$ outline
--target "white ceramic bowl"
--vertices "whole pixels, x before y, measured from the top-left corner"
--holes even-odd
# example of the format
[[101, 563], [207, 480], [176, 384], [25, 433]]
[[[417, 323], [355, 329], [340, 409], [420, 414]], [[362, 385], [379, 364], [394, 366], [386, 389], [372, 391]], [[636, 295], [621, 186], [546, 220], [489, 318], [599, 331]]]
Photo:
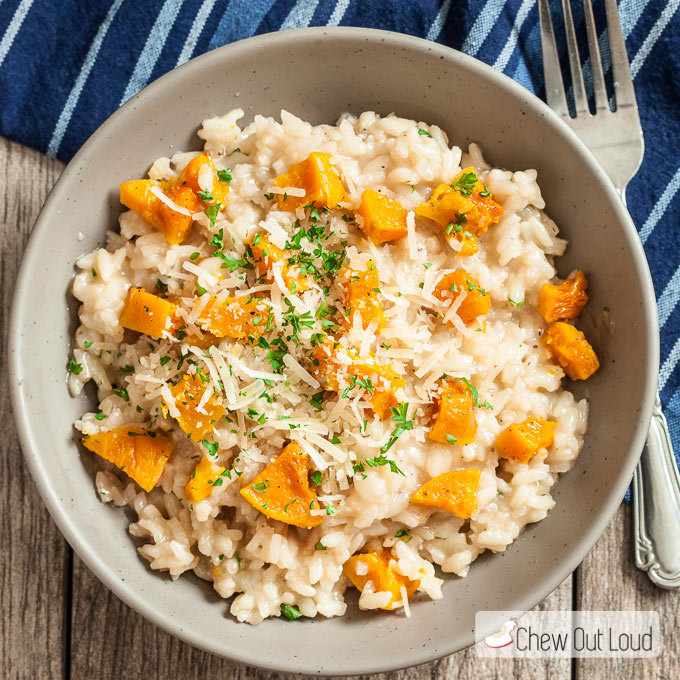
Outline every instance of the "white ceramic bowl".
[[[368, 673], [409, 666], [454, 652], [471, 643], [476, 610], [528, 610], [544, 598], [579, 564], [607, 524], [625, 492], [642, 445], [651, 411], [658, 361], [658, 338], [654, 297], [647, 265], [633, 225], [606, 177], [574, 135], [540, 101], [517, 84], [474, 59], [427, 41], [375, 30], [339, 28], [283, 32], [242, 41], [197, 58], [153, 83], [105, 122], [71, 162], [48, 199], [30, 239], [15, 292], [10, 335], [10, 366], [14, 410], [27, 462], [45, 502], [64, 535], [83, 560], [114, 593], [152, 622], [194, 645], [241, 662], [278, 670], [314, 673]], [[515, 169], [537, 168], [548, 210], [572, 244], [559, 264], [562, 275], [578, 265], [589, 274], [592, 296], [582, 323], [594, 333], [602, 307], [609, 306], [615, 329], [596, 341], [603, 367], [594, 378], [574, 389], [591, 402], [590, 428], [580, 458], [555, 489], [556, 506], [545, 521], [531, 527], [502, 555], [485, 555], [474, 563], [467, 579], [447, 578], [442, 601], [413, 603], [411, 617], [351, 610], [345, 618], [294, 622], [271, 619], [256, 627], [236, 623], [210, 586], [189, 575], [176, 582], [149, 570], [126, 533], [129, 516], [98, 501], [93, 482], [94, 457], [80, 452], [72, 422], [90, 407], [85, 396], [73, 400], [67, 392], [66, 369], [78, 305], [69, 293], [76, 257], [102, 244], [106, 230], [116, 226], [119, 181], [142, 176], [156, 157], [201, 146], [194, 133], [201, 120], [239, 106], [247, 112], [277, 115], [282, 107], [312, 122], [333, 122], [342, 111], [374, 110], [439, 124], [459, 147], [477, 140], [493, 166]]]

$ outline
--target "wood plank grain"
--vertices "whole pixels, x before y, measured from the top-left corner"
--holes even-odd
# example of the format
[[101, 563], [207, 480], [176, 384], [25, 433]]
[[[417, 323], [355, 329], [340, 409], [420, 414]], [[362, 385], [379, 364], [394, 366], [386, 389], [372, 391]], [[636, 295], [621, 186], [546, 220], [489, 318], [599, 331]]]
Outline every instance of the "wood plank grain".
[[0, 533], [4, 547], [0, 552], [0, 677], [9, 679], [48, 680], [65, 677], [67, 665], [65, 653], [67, 612], [69, 548], [49, 516], [24, 464], [9, 402], [6, 347], [11, 299], [19, 265], [29, 233], [47, 194], [61, 172], [63, 165], [34, 151], [0, 138], [0, 293], [2, 300], [0, 319], [0, 411], [5, 434], [0, 442]]
[[677, 632], [680, 626], [680, 592], [663, 590], [654, 585], [644, 573], [636, 568], [633, 561], [632, 542], [632, 511], [630, 506], [622, 505], [604, 534], [578, 570], [575, 602], [579, 610], [613, 610], [617, 611], [636, 610], [640, 611], [653, 610], [659, 612], [664, 649], [657, 659], [604, 659], [578, 660], [575, 666], [577, 680], [596, 677], [609, 678], [620, 677], [648, 680], [660, 678], [680, 678], [680, 637]]
[[[141, 678], [148, 680], [165, 680], [170, 677], [186, 680], [201, 680], [213, 673], [222, 680], [292, 680], [301, 676], [263, 671], [231, 662], [197, 649], [176, 639], [152, 625], [114, 596], [87, 568], [76, 556], [74, 561], [73, 588], [71, 675], [74, 679], [96, 677], [100, 680], [130, 680]], [[476, 657], [474, 650], [469, 649], [441, 660], [401, 671], [361, 677], [367, 680], [441, 680], [458, 679], [463, 680], [520, 677], [524, 680], [565, 680], [571, 677], [571, 664], [569, 660], [539, 662], [529, 661], [482, 660]], [[540, 605], [540, 609], [570, 609], [572, 601], [571, 576]]]

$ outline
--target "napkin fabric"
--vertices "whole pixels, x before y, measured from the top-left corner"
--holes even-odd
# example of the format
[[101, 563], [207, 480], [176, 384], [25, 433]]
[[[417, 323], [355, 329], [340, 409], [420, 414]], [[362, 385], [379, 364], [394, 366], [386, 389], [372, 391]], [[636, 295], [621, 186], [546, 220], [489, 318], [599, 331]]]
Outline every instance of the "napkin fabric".
[[[152, 80], [199, 54], [231, 42], [257, 34], [307, 26], [336, 25], [372, 27], [402, 32], [436, 41], [475, 56], [511, 77], [539, 96], [544, 96], [537, 0], [63, 0], [0, 0], [0, 134], [68, 162], [90, 134], [118, 107]], [[680, 25], [679, 0], [620, 0], [619, 8], [638, 99], [646, 147], [642, 168], [628, 188], [628, 204], [646, 251], [655, 285], [661, 333], [661, 360], [659, 385], [676, 452], [680, 452], [680, 253], [680, 153]], [[611, 85], [603, 0], [593, 0], [600, 36], [601, 49]], [[577, 31], [584, 36], [582, 1], [572, 0]], [[562, 36], [559, 1], [551, 0], [558, 36]], [[560, 42], [565, 74], [568, 70], [564, 40]], [[583, 45], [582, 56], [588, 77], [587, 49]]]

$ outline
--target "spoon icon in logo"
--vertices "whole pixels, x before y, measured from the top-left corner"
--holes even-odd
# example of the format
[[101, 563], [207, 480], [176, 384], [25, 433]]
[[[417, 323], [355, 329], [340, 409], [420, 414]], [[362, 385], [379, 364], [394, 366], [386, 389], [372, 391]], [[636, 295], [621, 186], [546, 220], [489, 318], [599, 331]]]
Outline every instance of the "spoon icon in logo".
[[484, 638], [484, 642], [488, 647], [495, 648], [501, 648], [513, 643], [512, 631], [519, 625], [516, 621], [511, 619], [505, 622], [497, 633]]

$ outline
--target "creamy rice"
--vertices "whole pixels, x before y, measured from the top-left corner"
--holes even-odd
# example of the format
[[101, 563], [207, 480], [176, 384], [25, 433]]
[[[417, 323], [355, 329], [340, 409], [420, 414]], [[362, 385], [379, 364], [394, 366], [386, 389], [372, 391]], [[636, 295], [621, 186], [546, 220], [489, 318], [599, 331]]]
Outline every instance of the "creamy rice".
[[[122, 426], [147, 425], [170, 433], [176, 445], [156, 488], [147, 494], [111, 464], [102, 461], [95, 483], [102, 501], [130, 507], [138, 516], [129, 533], [145, 542], [139, 550], [152, 569], [168, 571], [173, 579], [189, 569], [210, 582], [222, 597], [231, 598], [230, 613], [239, 620], [253, 624], [281, 613], [281, 605], [296, 605], [304, 616], [340, 616], [346, 611], [343, 564], [360, 549], [392, 548], [395, 571], [420, 583], [415, 598], [441, 598], [442, 572], [464, 577], [479, 553], [504, 550], [528, 523], [541, 521], [555, 504], [550, 489], [578, 456], [587, 422], [587, 405], [562, 388], [563, 370], [550, 359], [538, 340], [546, 325], [537, 310], [539, 288], [556, 275], [552, 257], [562, 255], [566, 245], [553, 221], [546, 216], [535, 170], [513, 171], [489, 168], [475, 144], [463, 155], [439, 128], [392, 116], [342, 115], [336, 126], [314, 126], [284, 111], [280, 122], [259, 115], [243, 129], [237, 124], [244, 112], [238, 110], [204, 122], [200, 134], [218, 169], [231, 168], [230, 194], [212, 229], [208, 217], [198, 214], [189, 240], [173, 246], [135, 211], [122, 214], [119, 232], [109, 232], [106, 246], [80, 258], [72, 292], [82, 303], [73, 357], [82, 370], [68, 379], [75, 395], [89, 379], [97, 384], [100, 416], [87, 412], [75, 426], [88, 436]], [[223, 269], [209, 242], [221, 228], [237, 259], [254, 233], [266, 233], [279, 248], [290, 238], [296, 218], [309, 219], [309, 211], [283, 212], [267, 195], [275, 192], [274, 179], [314, 151], [330, 153], [348, 192], [347, 209], [359, 203], [363, 189], [378, 189], [409, 211], [407, 238], [376, 247], [338, 209], [321, 216], [331, 235], [324, 247], [345, 250], [345, 264], [360, 268], [371, 258], [378, 266], [386, 325], [378, 335], [356, 323], [347, 331], [348, 343], [394, 368], [407, 382], [399, 401], [408, 402], [415, 428], [402, 434], [388, 452], [404, 475], [383, 464], [356, 475], [352, 463], [377, 456], [393, 430], [394, 422], [373, 416], [364, 390], [355, 390], [348, 399], [328, 392], [320, 412], [308, 400], [321, 389], [318, 378], [307, 371], [304, 349], [321, 322], [300, 331], [301, 347], [289, 340], [282, 373], [273, 372], [265, 349], [225, 338], [210, 352], [172, 338], [155, 341], [123, 329], [118, 320], [130, 286], [154, 291], [160, 277], [168, 286], [167, 295], [181, 303], [187, 328], [197, 329], [190, 308], [198, 286], [214, 295], [268, 293], [274, 316], [271, 338], [283, 334], [284, 297], [293, 298], [297, 311], [315, 314], [322, 302], [343, 310], [343, 286], [336, 276], [326, 294], [318, 284], [298, 295], [286, 290], [278, 276], [271, 284], [254, 284], [247, 271]], [[217, 386], [231, 422], [219, 421], [210, 438], [219, 445], [216, 462], [239, 471], [198, 504], [187, 502], [184, 487], [204, 449], [178, 429], [171, 410], [164, 418], [160, 403], [189, 363], [177, 370], [180, 356], [191, 358]], [[323, 524], [309, 530], [265, 518], [238, 493], [242, 485], [251, 481], [291, 440], [299, 442], [325, 480], [318, 490]], [[503, 208], [502, 219], [480, 238], [480, 251], [471, 257], [460, 257], [436, 229], [410, 212], [427, 199], [435, 185], [446, 182], [470, 164]], [[468, 378], [492, 408], [476, 408], [477, 434], [474, 443], [462, 446], [428, 440], [428, 407], [441, 374]], [[439, 510], [408, 503], [415, 490], [436, 474], [465, 468], [481, 469], [476, 512], [468, 521]], [[432, 294], [441, 276], [463, 266], [489, 294], [492, 308], [478, 325], [444, 325], [448, 306]], [[523, 464], [499, 458], [493, 442], [506, 426], [532, 415], [557, 422], [554, 444]], [[175, 178], [195, 153], [181, 153], [155, 161], [148, 176], [159, 181]], [[361, 609], [385, 606], [386, 594], [366, 586], [358, 602]]]

